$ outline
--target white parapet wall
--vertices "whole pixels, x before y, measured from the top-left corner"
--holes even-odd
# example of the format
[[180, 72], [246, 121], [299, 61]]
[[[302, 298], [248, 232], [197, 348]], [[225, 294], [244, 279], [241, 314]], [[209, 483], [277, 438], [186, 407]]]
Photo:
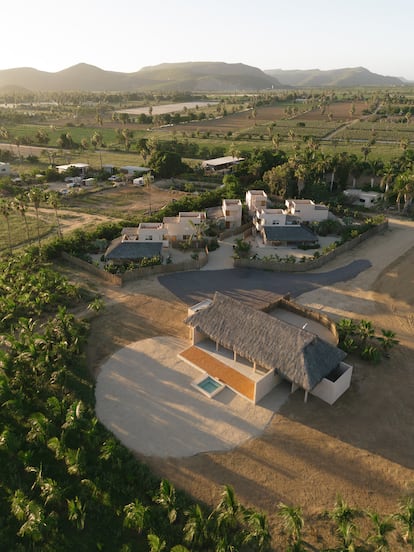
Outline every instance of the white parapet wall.
[[341, 362], [336, 370], [334, 371], [335, 375], [332, 379], [328, 378], [323, 378], [321, 382], [312, 389], [310, 393], [331, 405], [350, 387], [353, 369], [351, 365]]
[[257, 404], [265, 396], [276, 386], [284, 379], [273, 371], [269, 371], [268, 373], [263, 376], [260, 380], [255, 383], [255, 392], [254, 403]]

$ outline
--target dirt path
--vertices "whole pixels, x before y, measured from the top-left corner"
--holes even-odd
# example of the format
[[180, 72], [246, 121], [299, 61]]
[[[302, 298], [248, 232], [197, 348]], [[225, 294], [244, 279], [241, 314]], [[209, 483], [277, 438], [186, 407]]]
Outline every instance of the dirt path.
[[[62, 231], [64, 234], [80, 228], [84, 228], [98, 224], [111, 221], [116, 221], [117, 219], [102, 215], [96, 215], [75, 211], [62, 209], [58, 209], [58, 213], [59, 221]], [[39, 208], [39, 217], [47, 213], [48, 217], [54, 216], [54, 211], [46, 208]], [[29, 209], [29, 213], [34, 215], [34, 209]]]
[[[414, 404], [412, 397], [414, 374], [412, 363], [414, 344], [414, 279], [412, 269], [414, 258], [413, 240], [414, 224], [408, 221], [392, 220], [389, 232], [369, 240], [323, 269], [335, 268], [358, 258], [369, 259], [373, 266], [350, 281], [319, 289], [303, 295], [298, 299], [303, 303], [323, 310], [334, 316], [371, 319], [377, 327], [395, 330], [402, 343], [389, 359], [374, 367], [354, 358], [354, 376], [351, 388], [332, 408], [312, 397], [306, 405], [298, 391], [274, 418], [263, 435], [229, 452], [219, 454], [209, 453], [183, 459], [144, 458], [158, 474], [169, 479], [198, 499], [210, 504], [216, 504], [224, 484], [231, 484], [240, 499], [246, 504], [267, 512], [272, 529], [278, 528], [280, 522], [275, 512], [278, 501], [302, 505], [310, 528], [305, 532], [307, 540], [320, 547], [332, 538], [321, 530], [318, 514], [332, 505], [338, 492], [352, 504], [386, 513], [395, 511], [398, 499], [414, 482]], [[154, 278], [134, 283], [121, 290], [94, 283], [96, 289], [105, 295], [108, 305], [103, 314], [93, 321], [89, 352], [89, 364], [96, 372], [103, 360], [123, 345], [141, 338], [164, 334], [185, 337], [187, 331], [183, 323], [187, 308]]]

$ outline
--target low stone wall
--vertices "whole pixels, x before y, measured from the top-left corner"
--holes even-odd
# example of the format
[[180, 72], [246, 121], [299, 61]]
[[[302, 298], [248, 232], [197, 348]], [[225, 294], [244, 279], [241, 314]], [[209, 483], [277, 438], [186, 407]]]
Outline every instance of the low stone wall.
[[123, 274], [112, 274], [92, 264], [62, 251], [61, 257], [68, 263], [78, 267], [87, 272], [104, 280], [113, 285], [122, 287], [122, 284], [154, 275], [192, 270], [198, 270], [207, 264], [208, 260], [208, 255], [200, 255], [200, 259], [196, 260], [190, 259], [184, 262], [158, 265], [140, 268], [135, 270], [128, 271]]
[[249, 259], [234, 259], [234, 267], [241, 268], [249, 268], [273, 271], [278, 272], [304, 272], [322, 267], [330, 261], [336, 258], [342, 254], [354, 248], [364, 241], [375, 235], [384, 232], [388, 227], [388, 221], [385, 222], [375, 227], [371, 228], [362, 234], [353, 239], [346, 242], [328, 253], [322, 255], [316, 259], [311, 259], [304, 262], [298, 262], [294, 263], [288, 262], [265, 261]]

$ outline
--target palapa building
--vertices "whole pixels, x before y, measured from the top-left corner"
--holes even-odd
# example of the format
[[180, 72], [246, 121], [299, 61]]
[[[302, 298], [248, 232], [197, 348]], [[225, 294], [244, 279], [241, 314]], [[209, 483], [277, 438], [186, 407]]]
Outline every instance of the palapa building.
[[[242, 302], [216, 292], [213, 301], [206, 301], [189, 309], [190, 316], [184, 321], [190, 326], [192, 346], [180, 354], [181, 358], [228, 386], [256, 404], [282, 380], [288, 380], [292, 385], [292, 392], [299, 388], [305, 390], [305, 402], [309, 392], [331, 404], [350, 386], [352, 367], [342, 362], [346, 356], [345, 352], [310, 332], [273, 317]], [[229, 350], [233, 358], [229, 358]], [[223, 354], [221, 360], [220, 350]]]

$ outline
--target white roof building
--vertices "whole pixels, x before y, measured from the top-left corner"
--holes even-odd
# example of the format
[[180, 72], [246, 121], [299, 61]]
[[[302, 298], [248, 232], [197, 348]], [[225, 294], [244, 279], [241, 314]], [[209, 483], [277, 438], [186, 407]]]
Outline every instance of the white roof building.
[[225, 156], [223, 157], [217, 158], [203, 161], [201, 165], [203, 169], [207, 171], [214, 172], [224, 171], [229, 169], [233, 166], [245, 160], [243, 159], [245, 158], [229, 156]]
[[81, 163], [72, 163], [68, 164], [62, 165], [57, 165], [56, 168], [59, 174], [61, 174], [65, 172], [69, 169], [71, 168], [75, 168], [79, 169], [82, 175], [84, 175], [89, 167], [89, 164]]

